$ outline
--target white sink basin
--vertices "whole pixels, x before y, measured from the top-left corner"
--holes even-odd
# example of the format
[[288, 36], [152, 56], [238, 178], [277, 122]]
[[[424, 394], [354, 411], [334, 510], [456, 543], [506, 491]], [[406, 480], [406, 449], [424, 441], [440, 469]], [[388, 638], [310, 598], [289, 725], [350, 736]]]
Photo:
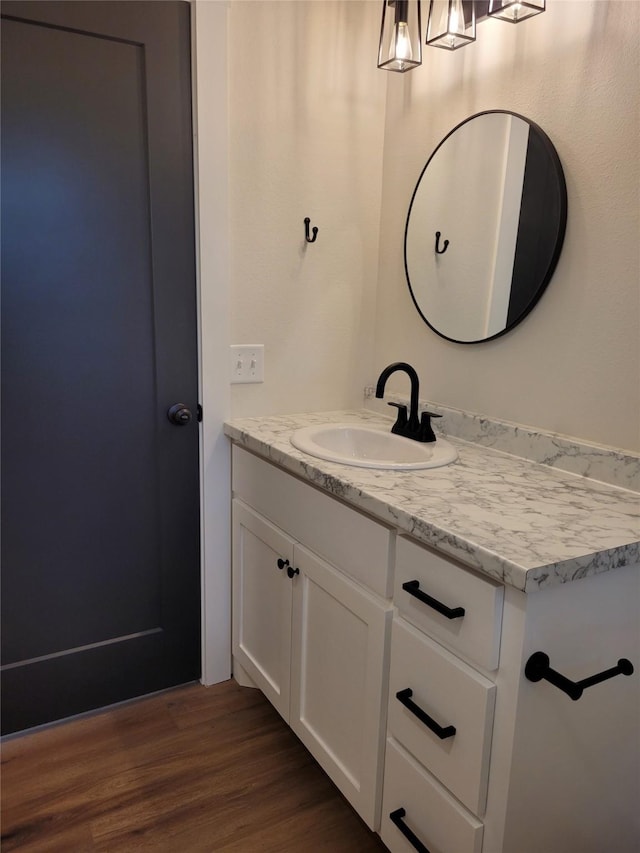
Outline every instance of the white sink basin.
[[299, 429], [291, 437], [292, 446], [310, 455], [329, 461], [360, 467], [395, 470], [427, 469], [443, 466], [455, 461], [458, 454], [454, 447], [444, 439], [428, 443], [419, 442], [392, 434], [389, 427], [367, 426], [355, 423], [328, 423]]

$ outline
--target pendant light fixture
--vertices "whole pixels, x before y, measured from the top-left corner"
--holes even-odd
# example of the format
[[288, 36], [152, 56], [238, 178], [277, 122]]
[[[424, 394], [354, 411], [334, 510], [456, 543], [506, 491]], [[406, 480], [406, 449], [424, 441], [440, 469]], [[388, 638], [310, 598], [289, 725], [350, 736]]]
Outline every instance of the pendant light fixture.
[[400, 72], [405, 72], [421, 64], [422, 58], [420, 0], [383, 0], [383, 9], [378, 59], [378, 67], [382, 69]]
[[426, 45], [437, 47], [449, 50], [454, 50], [476, 40], [476, 30], [475, 3], [469, 3], [463, 4], [463, 0], [430, 0], [429, 14], [427, 28]]
[[[476, 23], [491, 18], [518, 23], [546, 10], [546, 0], [430, 0], [426, 34], [426, 45], [454, 51], [476, 40]], [[421, 0], [383, 0], [383, 8], [378, 59], [378, 67], [385, 70], [405, 72], [421, 64], [422, 60], [421, 27]]]
[[545, 11], [546, 0], [489, 0], [488, 16], [513, 23], [518, 23], [526, 19]]

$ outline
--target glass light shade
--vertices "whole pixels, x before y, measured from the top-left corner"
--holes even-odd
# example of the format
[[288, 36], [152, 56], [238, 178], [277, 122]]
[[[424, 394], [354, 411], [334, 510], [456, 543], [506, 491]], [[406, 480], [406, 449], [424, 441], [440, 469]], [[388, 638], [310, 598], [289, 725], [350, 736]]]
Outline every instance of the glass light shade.
[[421, 64], [422, 58], [420, 0], [383, 0], [383, 8], [378, 60], [378, 67], [382, 69], [400, 72], [405, 72]]
[[476, 36], [475, 3], [463, 3], [463, 0], [430, 0], [429, 15], [427, 26], [427, 32], [426, 45], [454, 50], [474, 41]]
[[490, 0], [488, 14], [491, 17], [507, 21], [513, 23], [517, 23], [545, 11], [546, 0]]

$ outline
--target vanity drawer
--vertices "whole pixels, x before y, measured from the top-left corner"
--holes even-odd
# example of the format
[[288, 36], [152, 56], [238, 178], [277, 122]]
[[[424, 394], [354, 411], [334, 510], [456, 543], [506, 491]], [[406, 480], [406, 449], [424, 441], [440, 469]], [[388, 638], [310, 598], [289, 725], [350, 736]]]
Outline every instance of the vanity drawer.
[[233, 444], [232, 455], [232, 484], [233, 494], [316, 553], [384, 598], [392, 597], [392, 558], [395, 535], [390, 529], [270, 463]]
[[434, 853], [481, 853], [484, 825], [460, 804], [407, 753], [389, 737], [387, 741], [381, 828], [380, 833], [383, 842], [392, 853], [413, 853], [420, 848], [410, 842], [389, 815], [395, 815], [417, 838], [424, 847]]
[[[397, 541], [394, 602], [403, 616], [423, 631], [449, 647], [489, 670], [498, 669], [504, 589], [502, 585], [467, 570], [451, 559], [400, 535]], [[410, 588], [403, 588], [406, 583]]]
[[391, 734], [465, 805], [477, 814], [482, 814], [485, 808], [496, 688], [494, 684], [440, 646], [397, 617], [393, 622], [389, 696], [388, 730]]

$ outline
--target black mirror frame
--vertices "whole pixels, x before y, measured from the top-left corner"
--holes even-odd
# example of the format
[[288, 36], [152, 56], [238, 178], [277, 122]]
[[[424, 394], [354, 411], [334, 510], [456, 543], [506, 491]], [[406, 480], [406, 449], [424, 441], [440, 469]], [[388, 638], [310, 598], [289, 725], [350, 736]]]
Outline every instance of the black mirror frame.
[[[483, 111], [470, 116], [455, 126], [440, 142], [433, 151], [421, 172], [413, 192], [407, 215], [404, 236], [404, 263], [406, 279], [413, 302], [418, 312], [429, 328], [439, 336], [451, 342], [466, 345], [482, 343], [494, 340], [504, 335], [521, 323], [536, 305], [549, 284], [557, 265], [563, 246], [566, 229], [568, 204], [566, 182], [560, 158], [551, 140], [538, 124], [522, 115], [512, 111], [495, 109]], [[445, 334], [433, 326], [420, 308], [412, 287], [407, 261], [407, 237], [410, 219], [414, 201], [423, 177], [436, 154], [449, 138], [465, 124], [484, 115], [503, 114], [513, 116], [526, 122], [537, 134], [555, 170], [558, 183], [559, 204], [558, 217], [558, 227], [554, 245], [548, 265], [534, 294], [530, 301], [514, 320], [506, 325], [504, 329], [491, 336], [471, 341], [461, 341]]]

